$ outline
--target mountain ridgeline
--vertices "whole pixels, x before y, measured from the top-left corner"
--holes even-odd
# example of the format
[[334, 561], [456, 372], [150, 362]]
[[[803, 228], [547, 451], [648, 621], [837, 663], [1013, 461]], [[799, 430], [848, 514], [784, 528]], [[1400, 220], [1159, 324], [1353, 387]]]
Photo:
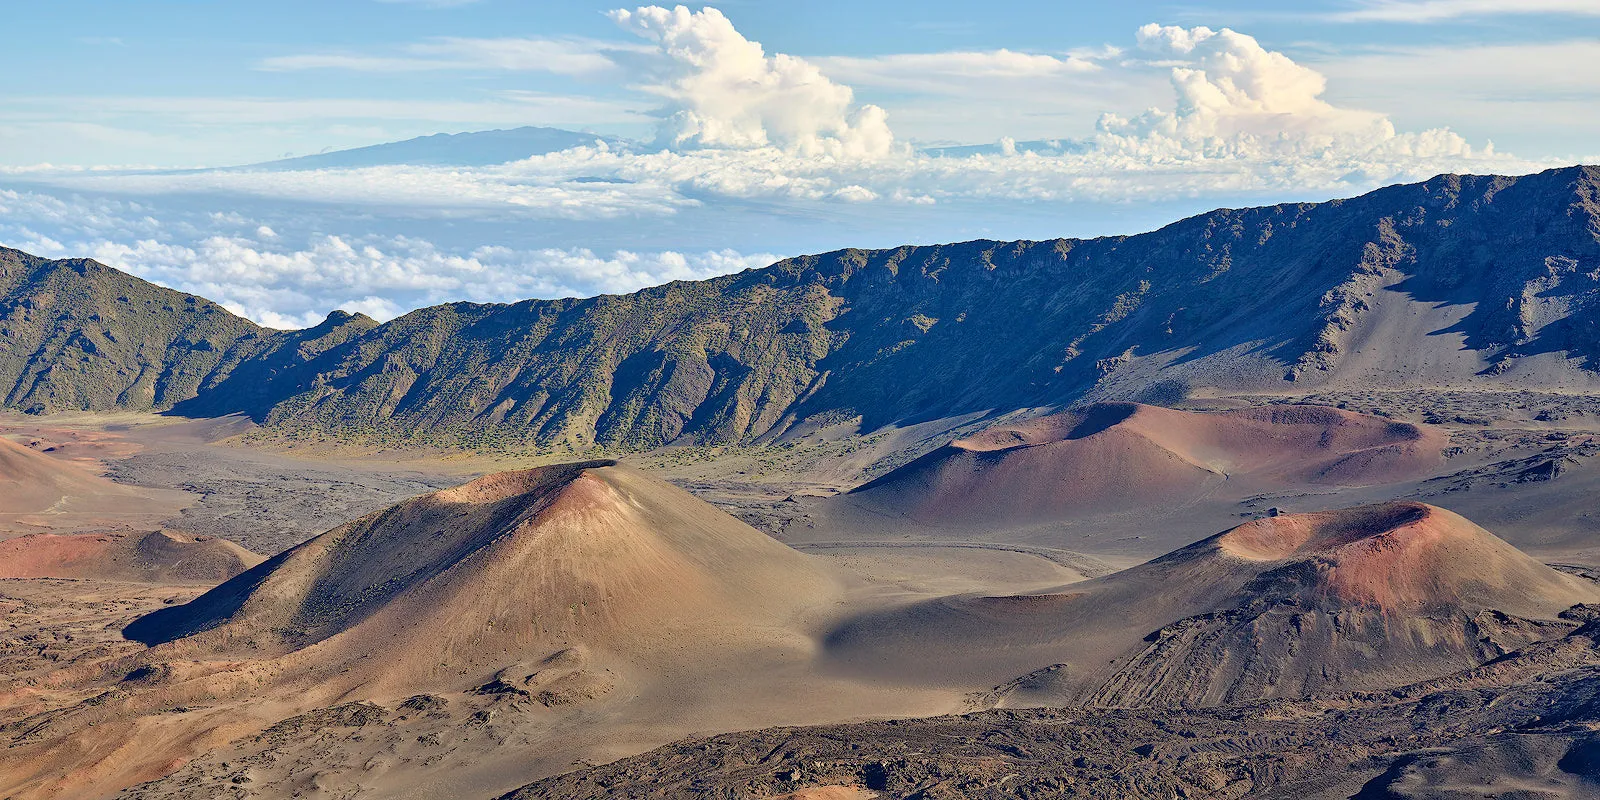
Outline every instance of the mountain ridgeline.
[[268, 332], [207, 300], [156, 286], [87, 259], [51, 261], [0, 248], [0, 384], [6, 406], [36, 413], [58, 410], [163, 409], [195, 396], [203, 382], [218, 371], [228, 350], [256, 356]]
[[284, 332], [262, 329], [211, 302], [161, 288], [87, 260], [50, 261], [0, 249], [0, 387], [9, 406], [31, 411], [137, 409], [206, 416], [242, 412], [281, 430], [509, 441], [550, 447], [642, 448], [671, 442], [727, 443], [767, 439], [804, 425], [859, 419], [866, 426], [1121, 398], [1161, 403], [1197, 390], [1239, 391], [1516, 385], [1522, 388], [1590, 388], [1600, 384], [1600, 167], [1572, 167], [1521, 177], [1447, 175], [1346, 200], [1209, 212], [1142, 235], [1038, 242], [974, 242], [804, 256], [730, 276], [652, 287], [632, 294], [498, 304], [453, 303], [421, 309], [384, 324], [338, 312], [311, 330]]

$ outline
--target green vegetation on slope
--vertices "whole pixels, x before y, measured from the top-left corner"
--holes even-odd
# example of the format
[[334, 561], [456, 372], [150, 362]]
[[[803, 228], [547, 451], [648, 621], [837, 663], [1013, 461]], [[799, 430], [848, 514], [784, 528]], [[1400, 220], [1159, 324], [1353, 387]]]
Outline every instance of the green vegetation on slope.
[[36, 413], [69, 410], [160, 410], [193, 396], [223, 360], [226, 351], [242, 348], [247, 352], [271, 333], [207, 300], [154, 285], [86, 259], [49, 261], [0, 247], [0, 388], [5, 391], [4, 405]]
[[[1158, 401], [1200, 388], [1243, 390], [1387, 380], [1401, 384], [1416, 375], [1457, 382], [1494, 381], [1503, 373], [1531, 386], [1594, 380], [1600, 288], [1600, 169], [1578, 166], [1520, 178], [1448, 176], [1341, 201], [1216, 211], [1137, 236], [1039, 242], [978, 242], [806, 256], [732, 276], [660, 286], [625, 295], [488, 305], [456, 303], [421, 309], [382, 325], [340, 313], [307, 332], [263, 332], [207, 303], [162, 290], [89, 262], [15, 261], [42, 275], [79, 267], [70, 311], [38, 312], [44, 292], [6, 283], [7, 325], [21, 307], [30, 325], [4, 334], [6, 374], [54, 376], [50, 381], [20, 377], [7, 405], [28, 408], [172, 408], [187, 415], [246, 412], [286, 435], [348, 435], [484, 447], [641, 448], [668, 442], [715, 444], [759, 441], [802, 423], [861, 418], [867, 427], [991, 410], [1008, 410], [1115, 397]], [[1381, 306], [1392, 296], [1422, 308], [1459, 309], [1449, 330], [1414, 331], [1387, 325]], [[64, 343], [109, 332], [125, 344], [113, 366], [93, 367]], [[140, 350], [165, 378], [144, 396], [98, 386], [101, 373], [137, 387]], [[98, 309], [124, 294], [153, 318], [133, 320]], [[1379, 377], [1350, 356], [1363, 342], [1388, 358]], [[1440, 373], [1451, 357], [1467, 366]]]

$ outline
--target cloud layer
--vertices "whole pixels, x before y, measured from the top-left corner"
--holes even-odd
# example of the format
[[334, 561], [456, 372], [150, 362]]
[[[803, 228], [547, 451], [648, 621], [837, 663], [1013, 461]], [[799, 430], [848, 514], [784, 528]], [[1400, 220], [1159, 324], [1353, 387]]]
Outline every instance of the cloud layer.
[[384, 55], [340, 53], [311, 53], [267, 58], [260, 62], [259, 68], [266, 71], [289, 71], [331, 69], [381, 73], [447, 70], [496, 70], [551, 73], [561, 75], [593, 77], [613, 72], [618, 67], [607, 54], [608, 50], [624, 48], [584, 39], [508, 38], [483, 39], [446, 37], [405, 47], [398, 54]]
[[493, 302], [625, 292], [673, 280], [699, 279], [766, 265], [779, 258], [771, 253], [742, 254], [731, 250], [697, 252], [614, 250], [606, 254], [582, 247], [517, 248], [497, 245], [448, 250], [420, 237], [397, 234], [335, 235], [311, 231], [288, 235], [239, 212], [177, 214], [143, 202], [0, 190], [0, 242], [47, 258], [91, 257], [157, 283], [217, 300], [232, 311], [272, 327], [295, 328], [313, 325], [334, 308], [363, 312], [382, 321], [417, 307], [454, 300]]
[[1547, 14], [1556, 15], [1600, 16], [1600, 3], [1595, 0], [1516, 0], [1509, 2], [1502, 0], [1368, 0], [1355, 9], [1333, 15], [1334, 19], [1345, 21], [1372, 21], [1426, 23], [1468, 17]]

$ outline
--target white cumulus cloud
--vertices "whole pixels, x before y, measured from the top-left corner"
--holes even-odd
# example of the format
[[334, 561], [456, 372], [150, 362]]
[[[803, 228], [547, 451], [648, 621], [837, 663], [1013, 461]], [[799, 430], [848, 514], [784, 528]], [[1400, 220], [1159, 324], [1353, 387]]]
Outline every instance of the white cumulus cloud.
[[1039, 78], [1099, 71], [1102, 67], [1091, 58], [1069, 54], [1063, 56], [1015, 51], [1004, 48], [992, 51], [951, 51], [930, 53], [894, 54], [871, 57], [836, 56], [817, 60], [830, 75], [853, 84], [920, 91], [939, 90], [948, 80], [989, 81]]
[[1384, 114], [1334, 106], [1321, 98], [1328, 84], [1324, 76], [1276, 51], [1267, 50], [1253, 37], [1227, 29], [1188, 28], [1150, 24], [1138, 29], [1139, 48], [1163, 60], [1178, 62], [1170, 69], [1176, 104], [1173, 111], [1154, 109], [1129, 120], [1108, 114], [1100, 121], [1097, 143], [1104, 150], [1160, 157], [1270, 159], [1351, 157], [1367, 159], [1378, 170], [1413, 159], [1474, 156], [1473, 149], [1461, 136], [1441, 128], [1401, 135]]
[[613, 20], [624, 29], [658, 45], [659, 51], [644, 89], [665, 99], [662, 135], [673, 146], [747, 149], [771, 146], [808, 155], [859, 157], [886, 155], [895, 143], [883, 109], [874, 105], [856, 106], [852, 88], [828, 79], [814, 63], [786, 54], [767, 55], [760, 43], [746, 39], [720, 11], [710, 7], [694, 13], [682, 5], [672, 9], [650, 6], [610, 12]]

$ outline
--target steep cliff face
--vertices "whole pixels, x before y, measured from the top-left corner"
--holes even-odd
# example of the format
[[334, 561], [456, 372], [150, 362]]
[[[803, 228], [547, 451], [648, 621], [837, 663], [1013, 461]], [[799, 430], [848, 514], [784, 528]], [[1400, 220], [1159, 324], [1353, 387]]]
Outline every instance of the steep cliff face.
[[[269, 334], [200, 300], [151, 300], [153, 329], [116, 329], [149, 350], [160, 382], [127, 363], [110, 370], [117, 386], [153, 389], [90, 391], [88, 380], [39, 379], [40, 371], [65, 377], [84, 360], [66, 344], [45, 350], [31, 342], [98, 335], [88, 319], [31, 313], [29, 334], [5, 334], [6, 351], [42, 354], [7, 359], [11, 406], [167, 408], [195, 414], [243, 411], [279, 427], [504, 438], [547, 445], [644, 447], [671, 441], [735, 442], [773, 435], [800, 421], [861, 418], [866, 425], [1106, 399], [1167, 400], [1197, 389], [1245, 390], [1302, 386], [1462, 386], [1515, 380], [1519, 386], [1588, 387], [1600, 382], [1600, 168], [1576, 167], [1522, 177], [1445, 176], [1341, 201], [1216, 211], [1137, 236], [1039, 242], [979, 242], [804, 256], [729, 277], [659, 286], [628, 295], [491, 305], [457, 303], [422, 309], [380, 326], [339, 316], [310, 331]], [[85, 265], [79, 283], [151, 286], [89, 262], [41, 262], [12, 254], [10, 260], [59, 274], [70, 263]], [[3, 300], [11, 312], [42, 294], [10, 280]]]

